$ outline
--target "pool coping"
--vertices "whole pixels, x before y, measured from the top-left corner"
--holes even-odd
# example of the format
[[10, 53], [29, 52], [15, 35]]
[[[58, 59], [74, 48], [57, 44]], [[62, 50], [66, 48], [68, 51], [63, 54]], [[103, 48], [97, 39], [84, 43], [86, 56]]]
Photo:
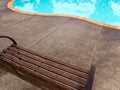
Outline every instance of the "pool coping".
[[7, 5], [7, 7], [11, 10], [15, 12], [17, 12], [25, 14], [37, 15], [42, 16], [62, 16], [67, 17], [74, 18], [82, 20], [93, 23], [94, 24], [106, 27], [111, 28], [116, 30], [120, 30], [120, 26], [116, 26], [108, 24], [107, 24], [93, 20], [91, 20], [91, 19], [79, 16], [75, 16], [63, 14], [44, 14], [40, 13], [42, 14], [31, 12], [30, 12], [19, 10], [13, 7], [12, 3], [13, 3], [17, 0], [10, 0]]

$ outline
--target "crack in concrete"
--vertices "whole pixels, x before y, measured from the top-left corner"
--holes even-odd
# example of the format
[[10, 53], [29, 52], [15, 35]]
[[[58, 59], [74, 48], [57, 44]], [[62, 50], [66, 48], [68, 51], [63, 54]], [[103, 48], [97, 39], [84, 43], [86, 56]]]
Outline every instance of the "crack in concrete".
[[34, 45], [41, 41], [45, 38], [49, 36], [55, 31], [57, 31], [57, 29], [58, 29], [62, 26], [66, 24], [66, 23], [72, 19], [71, 17], [70, 19], [66, 21], [60, 25], [59, 24], [56, 28], [55, 26], [54, 29], [50, 31], [46, 34], [44, 35], [39, 39], [38, 39], [32, 43], [32, 44], [27, 47], [30, 48]]
[[[94, 49], [92, 53], [93, 59], [91, 62], [91, 66], [93, 64], [96, 66], [99, 61], [95, 62], [93, 61], [96, 61], [97, 55], [97, 51], [99, 43], [101, 39], [101, 35], [100, 36], [97, 40], [95, 44]], [[101, 33], [102, 33], [103, 26], [102, 28], [101, 26]]]
[[11, 25], [8, 25], [6, 29], [6, 27], [2, 27], [4, 28], [0, 31], [5, 31], [9, 29], [12, 29], [12, 27], [15, 27], [13, 26], [24, 22], [32, 18], [33, 16], [30, 17], [25, 19], [21, 21], [15, 23]]

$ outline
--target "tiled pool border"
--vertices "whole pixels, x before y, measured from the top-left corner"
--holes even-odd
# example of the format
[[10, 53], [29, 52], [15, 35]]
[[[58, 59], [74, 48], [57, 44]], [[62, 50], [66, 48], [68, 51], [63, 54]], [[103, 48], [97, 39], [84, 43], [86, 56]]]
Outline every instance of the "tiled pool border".
[[16, 0], [10, 0], [7, 5], [9, 9], [11, 9], [13, 11], [22, 13], [27, 14], [37, 15], [46, 16], [59, 16], [70, 17], [79, 19], [87, 21], [98, 25], [106, 27], [111, 28], [118, 30], [120, 30], [120, 26], [116, 26], [112, 25], [99, 22], [97, 22], [97, 21], [86, 18], [79, 16], [75, 16], [62, 14], [40, 14], [32, 12], [28, 12], [20, 10], [17, 9], [13, 7], [12, 3], [16, 2], [14, 1]]

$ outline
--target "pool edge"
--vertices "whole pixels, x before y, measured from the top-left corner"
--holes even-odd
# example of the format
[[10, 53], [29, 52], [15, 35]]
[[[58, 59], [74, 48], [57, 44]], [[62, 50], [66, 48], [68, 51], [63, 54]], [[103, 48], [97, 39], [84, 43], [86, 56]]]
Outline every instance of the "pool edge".
[[79, 16], [75, 16], [62, 14], [40, 14], [31, 12], [27, 12], [25, 11], [19, 10], [13, 7], [12, 3], [13, 3], [17, 0], [10, 0], [7, 5], [7, 7], [11, 10], [15, 12], [17, 12], [25, 14], [37, 15], [42, 16], [62, 16], [67, 17], [74, 18], [86, 21], [91, 23], [105, 27], [111, 28], [116, 30], [120, 30], [120, 26], [116, 26], [112, 25], [99, 22], [95, 21], [96, 20], [91, 20], [91, 19]]

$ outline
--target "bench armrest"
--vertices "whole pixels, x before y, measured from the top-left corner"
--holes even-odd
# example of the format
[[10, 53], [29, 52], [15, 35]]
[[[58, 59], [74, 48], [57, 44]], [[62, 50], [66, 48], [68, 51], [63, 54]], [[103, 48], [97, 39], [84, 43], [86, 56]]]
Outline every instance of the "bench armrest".
[[17, 45], [17, 42], [12, 38], [8, 36], [0, 36], [0, 38], [6, 38], [12, 41], [14, 45]]

